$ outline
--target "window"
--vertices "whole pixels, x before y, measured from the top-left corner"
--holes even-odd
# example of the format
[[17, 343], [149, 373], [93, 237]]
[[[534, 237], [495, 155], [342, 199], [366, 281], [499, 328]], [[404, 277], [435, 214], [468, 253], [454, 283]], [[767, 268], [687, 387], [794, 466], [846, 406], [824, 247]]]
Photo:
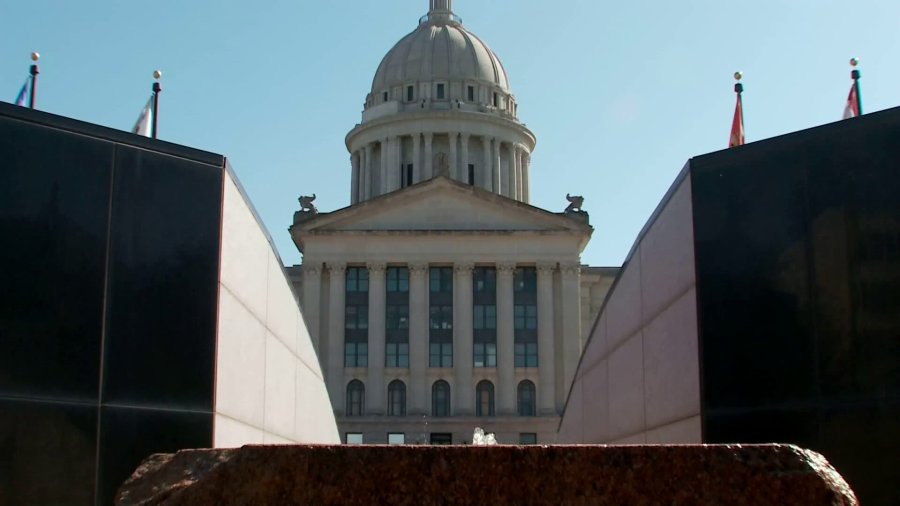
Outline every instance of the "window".
[[536, 305], [514, 305], [514, 330], [537, 330], [537, 312]]
[[388, 387], [388, 416], [406, 416], [406, 388], [404, 383], [399, 380], [393, 380]]
[[472, 102], [476, 101], [475, 100], [475, 90], [474, 86], [470, 85], [468, 86], [467, 87], [467, 101]]
[[351, 445], [360, 445], [364, 443], [363, 438], [363, 433], [353, 433], [349, 432], [345, 434], [345, 443]]
[[452, 343], [446, 342], [431, 342], [429, 346], [430, 347], [429, 360], [429, 367], [436, 368], [453, 368], [453, 354]]
[[383, 98], [383, 102], [387, 102], [389, 99], [389, 93], [386, 91], [384, 91], [382, 96]]
[[453, 315], [452, 306], [440, 306], [434, 305], [430, 307], [430, 329], [452, 330], [453, 326]]
[[514, 273], [514, 291], [521, 293], [535, 293], [536, 291], [537, 278], [536, 273], [536, 269], [532, 267], [518, 267]]
[[388, 305], [386, 308], [386, 330], [404, 330], [409, 328], [409, 310], [408, 305]]
[[368, 344], [365, 342], [345, 342], [345, 367], [350, 368], [361, 368], [368, 367]]
[[537, 322], [538, 318], [537, 311], [537, 276], [535, 267], [520, 267], [515, 270], [514, 278], [514, 363], [516, 368], [538, 367]]
[[445, 417], [450, 416], [450, 386], [446, 381], [440, 380], [433, 384], [432, 391], [432, 416], [437, 417]]
[[473, 344], [473, 366], [477, 368], [492, 368], [497, 366], [497, 352], [496, 343], [490, 342], [477, 342]]
[[517, 391], [517, 411], [519, 416], [535, 416], [535, 401], [536, 397], [535, 392], [535, 385], [530, 381], [526, 380], [519, 383]]
[[468, 164], [468, 178], [467, 180], [469, 185], [475, 185], [475, 165], [473, 164]]
[[481, 417], [494, 416], [494, 386], [490, 381], [484, 380], [479, 382], [476, 388], [476, 415]]
[[519, 433], [519, 445], [533, 445], [537, 444], [537, 437], [536, 433]]
[[453, 283], [453, 269], [450, 267], [432, 267], [429, 271], [430, 290], [432, 293], [437, 292], [452, 293]]
[[439, 99], [445, 99], [445, 84], [441, 83], [440, 83], [436, 85], [436, 98]]
[[346, 272], [346, 292], [354, 293], [355, 292], [368, 292], [368, 284], [369, 276], [368, 270], [364, 267], [349, 267]]
[[387, 269], [386, 280], [386, 287], [388, 293], [396, 292], [405, 293], [409, 291], [409, 272], [407, 267], [391, 267]]
[[353, 380], [347, 385], [346, 408], [346, 416], [363, 416], [365, 409], [365, 388], [362, 382], [358, 380]]
[[515, 364], [515, 368], [538, 367], [538, 358], [537, 343], [531, 342], [516, 342], [514, 346]]
[[430, 436], [430, 444], [435, 445], [452, 445], [452, 433], [431, 433]]
[[488, 329], [496, 329], [496, 305], [473, 305], [473, 327], [475, 330]]
[[496, 271], [494, 268], [484, 267], [479, 267], [474, 269], [473, 274], [473, 288], [476, 293], [487, 293], [496, 294]]
[[499, 107], [499, 98], [497, 93], [495, 91], [493, 94], [493, 106], [495, 107]]
[[388, 445], [401, 445], [405, 444], [405, 433], [388, 433]]
[[409, 344], [405, 342], [399, 343], [388, 342], [385, 346], [385, 367], [398, 368], [409, 368]]
[[406, 87], [406, 98], [407, 102], [412, 102], [414, 99], [414, 86], [410, 85]]
[[345, 329], [349, 330], [368, 329], [368, 307], [359, 305], [349, 305], [345, 307]]
[[430, 292], [429, 303], [429, 367], [436, 368], [453, 368], [453, 269], [449, 267], [431, 267], [429, 271], [429, 288]]

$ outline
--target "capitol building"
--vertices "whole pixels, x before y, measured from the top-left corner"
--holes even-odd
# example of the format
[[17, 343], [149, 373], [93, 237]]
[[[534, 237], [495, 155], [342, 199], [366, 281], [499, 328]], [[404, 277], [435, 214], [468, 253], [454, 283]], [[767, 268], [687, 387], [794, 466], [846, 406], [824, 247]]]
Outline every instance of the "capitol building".
[[494, 433], [500, 443], [552, 443], [587, 335], [618, 269], [583, 266], [579, 258], [594, 231], [578, 197], [568, 196], [570, 204], [562, 213], [530, 206], [530, 180], [536, 137], [519, 118], [519, 107], [502, 63], [481, 39], [466, 29], [448, 0], [430, 0], [427, 15], [382, 58], [367, 94], [361, 120], [345, 138], [351, 161], [350, 207], [321, 213], [307, 200], [294, 218], [291, 235], [303, 258], [302, 266], [288, 269], [319, 358], [343, 442], [351, 443], [457, 444], [470, 442], [475, 426]]

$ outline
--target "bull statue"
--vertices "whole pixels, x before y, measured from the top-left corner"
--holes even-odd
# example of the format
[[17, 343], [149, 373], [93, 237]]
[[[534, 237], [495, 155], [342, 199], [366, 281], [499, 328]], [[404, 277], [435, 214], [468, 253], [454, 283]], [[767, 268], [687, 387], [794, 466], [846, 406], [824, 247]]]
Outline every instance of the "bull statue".
[[568, 214], [569, 213], [582, 212], [582, 207], [584, 199], [583, 196], [572, 196], [567, 193], [566, 198], [570, 203], [567, 207], [564, 212]]
[[301, 196], [298, 200], [300, 204], [301, 209], [299, 210], [302, 212], [308, 212], [314, 215], [318, 213], [317, 209], [313, 203], [316, 199], [316, 194], [309, 196]]

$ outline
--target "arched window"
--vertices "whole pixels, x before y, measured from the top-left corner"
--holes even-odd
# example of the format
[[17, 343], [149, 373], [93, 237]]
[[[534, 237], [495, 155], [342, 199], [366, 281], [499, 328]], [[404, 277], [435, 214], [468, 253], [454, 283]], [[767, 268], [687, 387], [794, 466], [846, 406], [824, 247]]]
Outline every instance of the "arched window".
[[494, 386], [490, 381], [484, 380], [477, 384], [476, 391], [476, 416], [494, 416]]
[[388, 416], [406, 416], [406, 388], [404, 383], [399, 380], [393, 380], [388, 387]]
[[535, 416], [535, 398], [535, 386], [531, 381], [525, 380], [519, 383], [517, 391], [517, 410], [519, 416]]
[[446, 381], [440, 380], [433, 384], [432, 391], [432, 416], [439, 417], [443, 417], [450, 416], [450, 386]]
[[346, 408], [346, 416], [363, 416], [365, 409], [365, 386], [360, 380], [353, 380], [347, 385]]

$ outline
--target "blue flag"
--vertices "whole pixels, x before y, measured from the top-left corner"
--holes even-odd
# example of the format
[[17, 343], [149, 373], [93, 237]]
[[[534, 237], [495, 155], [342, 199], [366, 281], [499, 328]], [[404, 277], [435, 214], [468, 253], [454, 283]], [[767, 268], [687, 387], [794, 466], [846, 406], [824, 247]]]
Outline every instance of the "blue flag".
[[15, 104], [19, 106], [25, 106], [26, 98], [30, 81], [30, 76], [25, 82], [22, 87], [16, 99]]

